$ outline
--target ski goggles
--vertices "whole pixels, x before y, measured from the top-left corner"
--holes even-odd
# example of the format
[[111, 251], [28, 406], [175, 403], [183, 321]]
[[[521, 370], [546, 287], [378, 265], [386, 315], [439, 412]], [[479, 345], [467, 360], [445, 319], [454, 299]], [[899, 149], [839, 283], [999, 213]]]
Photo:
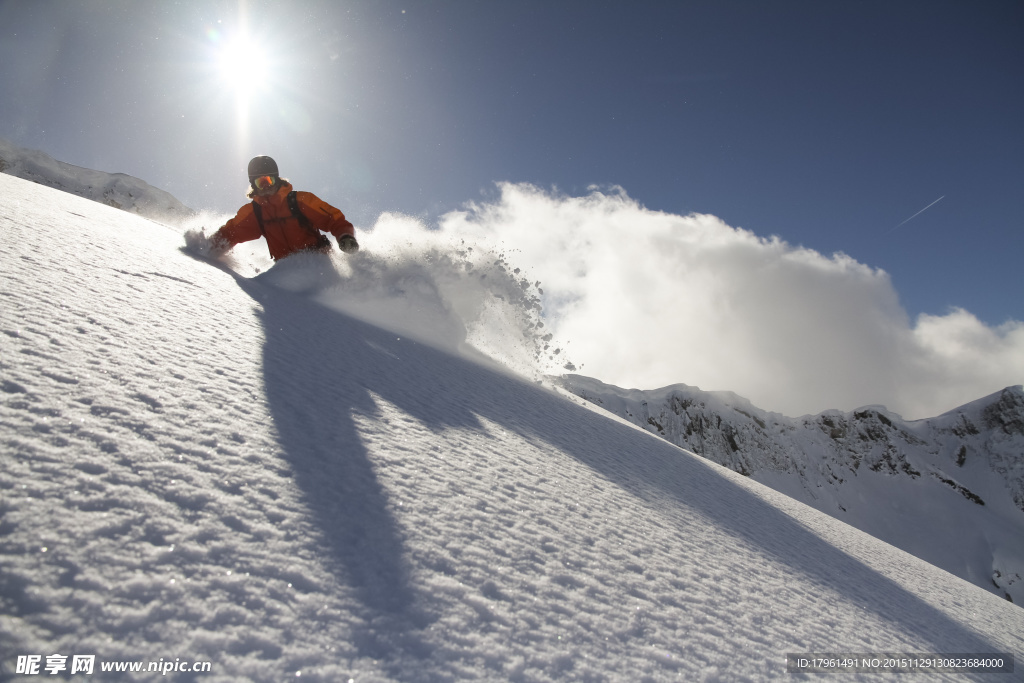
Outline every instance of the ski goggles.
[[254, 187], [259, 190], [263, 190], [272, 187], [276, 181], [276, 176], [264, 175], [255, 177], [252, 181]]

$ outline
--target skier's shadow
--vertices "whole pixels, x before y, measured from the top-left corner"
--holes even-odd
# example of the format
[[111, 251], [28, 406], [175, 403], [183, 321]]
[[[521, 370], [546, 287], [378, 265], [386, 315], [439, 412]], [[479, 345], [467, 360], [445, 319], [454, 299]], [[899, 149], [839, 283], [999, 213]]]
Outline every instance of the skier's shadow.
[[[258, 305], [264, 340], [262, 359], [265, 393], [276, 436], [325, 545], [324, 562], [365, 607], [364, 620], [374, 626], [352, 636], [362, 655], [394, 658], [398, 648], [421, 660], [428, 652], [415, 634], [434, 618], [413, 585], [403, 534], [355, 422], [359, 415], [376, 415], [378, 395], [436, 430], [452, 427], [482, 428], [462, 395], [452, 402], [451, 392], [438, 385], [438, 403], [423, 402], [423, 387], [436, 386], [448, 362], [456, 373], [465, 362], [325, 307], [303, 293], [293, 293], [276, 286], [272, 272], [250, 280], [219, 264]], [[309, 267], [318, 267], [313, 258]]]
[[262, 306], [261, 320], [265, 338], [263, 349], [263, 371], [266, 396], [279, 442], [325, 542], [325, 553], [341, 571], [339, 578], [353, 588], [364, 605], [375, 614], [402, 614], [415, 602], [406, 567], [400, 531], [353, 420], [353, 413], [372, 413], [376, 408], [359, 374], [366, 361], [344, 343], [348, 335], [338, 328], [339, 315], [305, 298], [262, 283], [236, 276], [239, 286]]

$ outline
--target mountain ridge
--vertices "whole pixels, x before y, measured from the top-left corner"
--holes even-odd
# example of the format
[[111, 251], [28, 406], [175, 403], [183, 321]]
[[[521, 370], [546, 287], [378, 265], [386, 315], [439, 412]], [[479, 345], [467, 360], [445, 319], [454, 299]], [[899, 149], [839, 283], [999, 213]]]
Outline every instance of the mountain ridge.
[[[1024, 566], [1019, 539], [1024, 537], [1024, 386], [1012, 386], [929, 419], [907, 421], [882, 406], [865, 406], [849, 411], [830, 410], [794, 418], [758, 409], [747, 400], [729, 392], [705, 392], [682, 383], [653, 390], [625, 390], [581, 375], [567, 375], [558, 382], [564, 389], [676, 445], [780, 491], [1019, 604], [1024, 603]], [[969, 507], [984, 508], [985, 520], [975, 520], [972, 532], [993, 535], [992, 526], [999, 526], [998, 540], [989, 539], [986, 560], [968, 560], [908, 537], [912, 532], [900, 528], [901, 516], [894, 513], [889, 521], [863, 508], [887, 504], [886, 495], [909, 496], [912, 491], [922, 509], [945, 501], [962, 516], [976, 513]], [[949, 522], [943, 514], [930, 523], [927, 515], [904, 510], [901, 514], [912, 518], [917, 532], [939, 545], [957, 545], [941, 526]], [[863, 490], [871, 483], [884, 484], [887, 494]]]
[[77, 166], [56, 160], [41, 151], [22, 148], [0, 138], [0, 172], [27, 180], [149, 218], [158, 222], [175, 225], [197, 213], [183, 204], [168, 192], [152, 186], [138, 178], [123, 173], [109, 173]]

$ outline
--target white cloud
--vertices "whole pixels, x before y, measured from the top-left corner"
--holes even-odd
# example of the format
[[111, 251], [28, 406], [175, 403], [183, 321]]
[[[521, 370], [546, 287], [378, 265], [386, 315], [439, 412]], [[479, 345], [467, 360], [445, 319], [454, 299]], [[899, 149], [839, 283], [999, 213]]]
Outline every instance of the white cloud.
[[500, 199], [441, 217], [441, 230], [451, 236], [501, 249], [543, 287], [548, 326], [584, 373], [623, 387], [652, 388], [680, 382], [711, 390], [728, 389], [745, 396], [763, 408], [793, 415], [880, 402], [910, 418], [930, 416], [1024, 380], [1024, 323], [1012, 322], [992, 329], [959, 308], [943, 316], [922, 315], [913, 325], [900, 305], [888, 275], [839, 253], [832, 257], [729, 226], [710, 214], [681, 216], [646, 210], [619, 189], [570, 198], [522, 184], [502, 184]]

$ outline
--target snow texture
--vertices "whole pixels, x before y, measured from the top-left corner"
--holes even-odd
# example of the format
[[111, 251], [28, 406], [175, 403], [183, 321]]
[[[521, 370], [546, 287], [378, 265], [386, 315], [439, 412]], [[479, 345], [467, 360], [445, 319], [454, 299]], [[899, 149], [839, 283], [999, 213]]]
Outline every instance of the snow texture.
[[[811, 508], [556, 391], [513, 375], [468, 350], [417, 341], [323, 303], [324, 292], [346, 292], [341, 259], [321, 262], [323, 277], [342, 279], [325, 289], [295, 285], [310, 268], [286, 260], [252, 279], [184, 252], [180, 233], [139, 217], [6, 175], [0, 176], [0, 438], [0, 630], [2, 678], [14, 678], [15, 654], [96, 654], [99, 661], [181, 659], [211, 661], [212, 672], [174, 680], [494, 681], [757, 681], [785, 677], [786, 652], [1023, 652], [1024, 612], [1015, 605]], [[350, 306], [359, 309], [389, 293], [352, 288]], [[401, 314], [408, 290], [389, 292]], [[984, 680], [950, 673], [928, 680]], [[884, 676], [851, 674], [842, 680], [880, 680]], [[349, 260], [354, 272], [372, 249]], [[386, 259], [374, 266], [387, 281]], [[160, 680], [142, 673], [124, 680]]]

